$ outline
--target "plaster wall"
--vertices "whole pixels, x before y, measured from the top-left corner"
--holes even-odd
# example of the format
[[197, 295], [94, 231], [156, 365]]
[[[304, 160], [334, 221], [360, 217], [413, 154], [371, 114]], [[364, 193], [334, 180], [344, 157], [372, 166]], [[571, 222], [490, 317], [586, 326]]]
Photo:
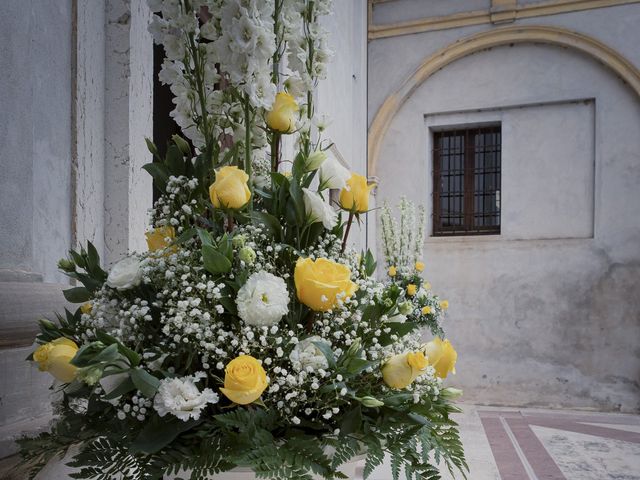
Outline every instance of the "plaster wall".
[[[640, 301], [630, 293], [640, 287], [640, 223], [636, 211], [640, 201], [640, 139], [637, 134], [640, 123], [640, 101], [615, 75], [586, 56], [570, 50], [544, 45], [519, 44], [485, 50], [452, 63], [422, 83], [395, 117], [384, 139], [378, 164], [379, 198], [397, 198], [403, 194], [431, 211], [430, 129], [439, 126], [501, 122], [503, 135], [502, 235], [460, 238], [427, 238], [425, 245], [426, 276], [436, 291], [452, 302], [445, 330], [459, 350], [458, 375], [450, 382], [465, 389], [467, 401], [494, 404], [563, 406], [628, 410], [640, 410], [640, 352], [637, 347], [640, 336]], [[399, 86], [396, 79], [399, 69], [409, 74], [429, 52], [470, 32], [469, 28], [378, 40], [370, 43], [370, 112], [374, 112], [386, 94]], [[629, 29], [639, 9], [617, 8], [567, 15], [584, 19], [580, 31], [617, 19], [618, 37], [611, 43], [630, 47], [638, 35]], [[560, 15], [548, 18], [560, 24]], [[606, 25], [596, 31], [608, 34]], [[401, 48], [406, 55], [391, 54]]]
[[36, 1], [11, 0], [3, 3], [3, 14], [0, 18], [0, 68], [4, 74], [0, 78], [0, 145], [0, 216], [3, 226], [0, 230], [0, 274], [6, 279], [61, 281], [63, 277], [57, 271], [56, 263], [49, 259], [63, 257], [71, 242], [71, 165], [69, 160], [71, 156], [71, 27], [72, 17], [71, 0], [43, 4]]

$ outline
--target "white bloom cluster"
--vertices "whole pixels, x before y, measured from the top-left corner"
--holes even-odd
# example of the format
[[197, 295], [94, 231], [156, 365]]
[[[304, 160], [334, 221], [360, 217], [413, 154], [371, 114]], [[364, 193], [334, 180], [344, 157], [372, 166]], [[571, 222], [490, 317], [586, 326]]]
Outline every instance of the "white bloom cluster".
[[269, 326], [277, 324], [284, 315], [288, 313], [289, 293], [286, 285], [283, 279], [265, 271], [261, 271], [251, 275], [238, 292], [236, 299], [239, 317], [249, 325], [258, 326]]
[[425, 223], [425, 212], [424, 207], [420, 206], [417, 213], [414, 204], [403, 197], [399, 205], [400, 213], [400, 223], [395, 219], [387, 202], [383, 206], [381, 214], [381, 224], [383, 251], [387, 266], [395, 266], [400, 274], [410, 274], [414, 271], [416, 261], [421, 258], [423, 250]]
[[192, 225], [200, 213], [200, 206], [195, 198], [195, 191], [198, 186], [198, 180], [194, 178], [169, 176], [165, 192], [155, 203], [152, 209], [149, 210], [150, 224], [157, 226], [169, 226], [174, 227], [178, 235], [184, 231], [185, 226]]
[[220, 63], [221, 70], [228, 73], [230, 82], [249, 98], [253, 107], [270, 108], [275, 98], [276, 86], [272, 83], [270, 62], [276, 50], [273, 15], [274, 7], [274, 0], [231, 0], [224, 3], [219, 11], [213, 11], [219, 30], [214, 28], [211, 20], [203, 28], [202, 35], [212, 41], [211, 48], [215, 53], [216, 60]]
[[199, 419], [202, 411], [208, 404], [214, 404], [218, 402], [219, 398], [218, 394], [207, 388], [200, 391], [196, 384], [199, 380], [208, 377], [204, 372], [198, 372], [193, 375], [179, 378], [168, 378], [161, 380], [153, 405], [160, 417], [164, 417], [169, 412], [181, 420], [186, 421], [191, 418], [196, 420]]

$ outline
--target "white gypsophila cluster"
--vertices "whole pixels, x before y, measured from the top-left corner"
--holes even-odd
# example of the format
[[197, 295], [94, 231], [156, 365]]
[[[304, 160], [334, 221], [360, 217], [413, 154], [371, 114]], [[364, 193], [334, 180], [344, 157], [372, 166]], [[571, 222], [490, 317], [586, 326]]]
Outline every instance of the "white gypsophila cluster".
[[169, 226], [173, 227], [178, 235], [184, 231], [186, 226], [192, 225], [197, 219], [200, 213], [199, 209], [199, 205], [195, 197], [194, 192], [198, 186], [198, 180], [194, 178], [189, 178], [185, 176], [170, 176], [168, 180], [165, 192], [155, 203], [153, 208], [149, 209], [150, 224], [158, 227], [165, 226]]
[[159, 416], [163, 417], [169, 413], [184, 421], [191, 419], [198, 420], [203, 409], [209, 404], [214, 404], [218, 402], [219, 398], [218, 394], [209, 388], [204, 388], [201, 392], [196, 384], [199, 380], [208, 377], [204, 372], [197, 372], [191, 376], [176, 378], [168, 378], [161, 380], [157, 393], [154, 398], [153, 408], [157, 411]]
[[236, 301], [239, 316], [246, 324], [256, 326], [269, 326], [277, 324], [283, 316], [287, 314], [289, 310], [288, 306], [290, 299], [286, 284], [283, 279], [265, 271], [261, 271], [251, 275], [237, 293]]
[[[259, 108], [270, 108], [275, 98], [276, 86], [272, 83], [270, 63], [276, 50], [276, 39], [274, 31], [274, 0], [229, 0], [222, 3], [220, 10], [213, 13], [218, 21], [219, 31], [203, 27], [202, 35], [212, 41], [212, 47], [222, 70], [228, 74], [229, 81], [248, 97], [253, 106]], [[213, 22], [209, 21], [206, 26]]]
[[325, 356], [316, 344], [317, 342], [324, 343], [326, 342], [321, 336], [314, 335], [304, 339], [296, 344], [288, 357], [292, 363], [294, 369], [299, 372], [310, 367], [312, 370], [327, 369], [328, 367], [328, 362]]
[[383, 250], [387, 266], [395, 266], [400, 274], [411, 274], [415, 268], [415, 262], [421, 259], [424, 241], [425, 219], [425, 211], [423, 206], [418, 207], [417, 212], [414, 204], [403, 197], [399, 206], [400, 213], [399, 222], [393, 215], [391, 209], [385, 200], [380, 217], [381, 223]]

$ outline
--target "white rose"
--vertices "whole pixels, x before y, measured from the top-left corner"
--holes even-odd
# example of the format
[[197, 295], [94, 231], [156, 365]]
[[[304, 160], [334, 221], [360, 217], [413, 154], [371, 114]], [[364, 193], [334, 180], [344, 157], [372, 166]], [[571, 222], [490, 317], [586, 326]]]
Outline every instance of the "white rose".
[[328, 155], [328, 157], [322, 164], [319, 169], [320, 175], [320, 183], [322, 188], [337, 189], [342, 189], [346, 187], [346, 183], [351, 176], [351, 172], [346, 168], [332, 155]]
[[288, 357], [297, 371], [300, 371], [310, 367], [315, 371], [315, 370], [328, 368], [328, 362], [322, 351], [313, 343], [315, 342], [326, 343], [326, 341], [319, 336], [310, 336], [296, 344], [296, 345]]
[[142, 273], [141, 262], [136, 257], [132, 256], [121, 260], [114, 265], [109, 273], [106, 283], [109, 287], [121, 290], [125, 290], [140, 285], [142, 278]]
[[219, 396], [210, 389], [206, 387], [201, 393], [195, 384], [201, 379], [207, 376], [202, 372], [198, 372], [192, 376], [177, 378], [169, 378], [161, 380], [158, 390], [154, 399], [154, 408], [158, 413], [160, 417], [164, 417], [168, 412], [185, 422], [191, 418], [198, 420], [202, 410], [210, 403], [214, 404], [218, 402]]
[[337, 212], [326, 202], [322, 198], [318, 193], [314, 192], [307, 188], [303, 188], [303, 198], [305, 209], [309, 217], [311, 223], [321, 222], [325, 228], [330, 230], [334, 228], [337, 222]]
[[253, 273], [247, 281], [240, 289], [236, 298], [236, 303], [238, 307], [238, 314], [248, 325], [261, 326], [268, 326], [276, 324], [288, 311], [289, 295], [285, 281], [281, 278], [264, 271]]

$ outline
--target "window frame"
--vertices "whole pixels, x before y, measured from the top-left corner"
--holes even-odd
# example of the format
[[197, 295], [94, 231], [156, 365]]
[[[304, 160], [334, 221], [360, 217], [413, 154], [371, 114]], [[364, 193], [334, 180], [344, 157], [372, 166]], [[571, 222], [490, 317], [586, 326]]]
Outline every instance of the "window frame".
[[[501, 162], [502, 146], [502, 123], [496, 123], [473, 126], [466, 125], [457, 127], [451, 127], [432, 129], [432, 179], [433, 183], [432, 198], [432, 237], [438, 237], [489, 235], [501, 235], [501, 197], [500, 199], [502, 174]], [[463, 169], [463, 220], [462, 225], [451, 225], [443, 226], [441, 220], [441, 200], [442, 158], [438, 140], [445, 135], [464, 134]], [[497, 181], [495, 191], [500, 192], [497, 196], [497, 225], [475, 225], [475, 215], [474, 200], [478, 192], [475, 187], [475, 154], [476, 148], [473, 140], [478, 133], [500, 135], [496, 143], [498, 155], [496, 168]]]

